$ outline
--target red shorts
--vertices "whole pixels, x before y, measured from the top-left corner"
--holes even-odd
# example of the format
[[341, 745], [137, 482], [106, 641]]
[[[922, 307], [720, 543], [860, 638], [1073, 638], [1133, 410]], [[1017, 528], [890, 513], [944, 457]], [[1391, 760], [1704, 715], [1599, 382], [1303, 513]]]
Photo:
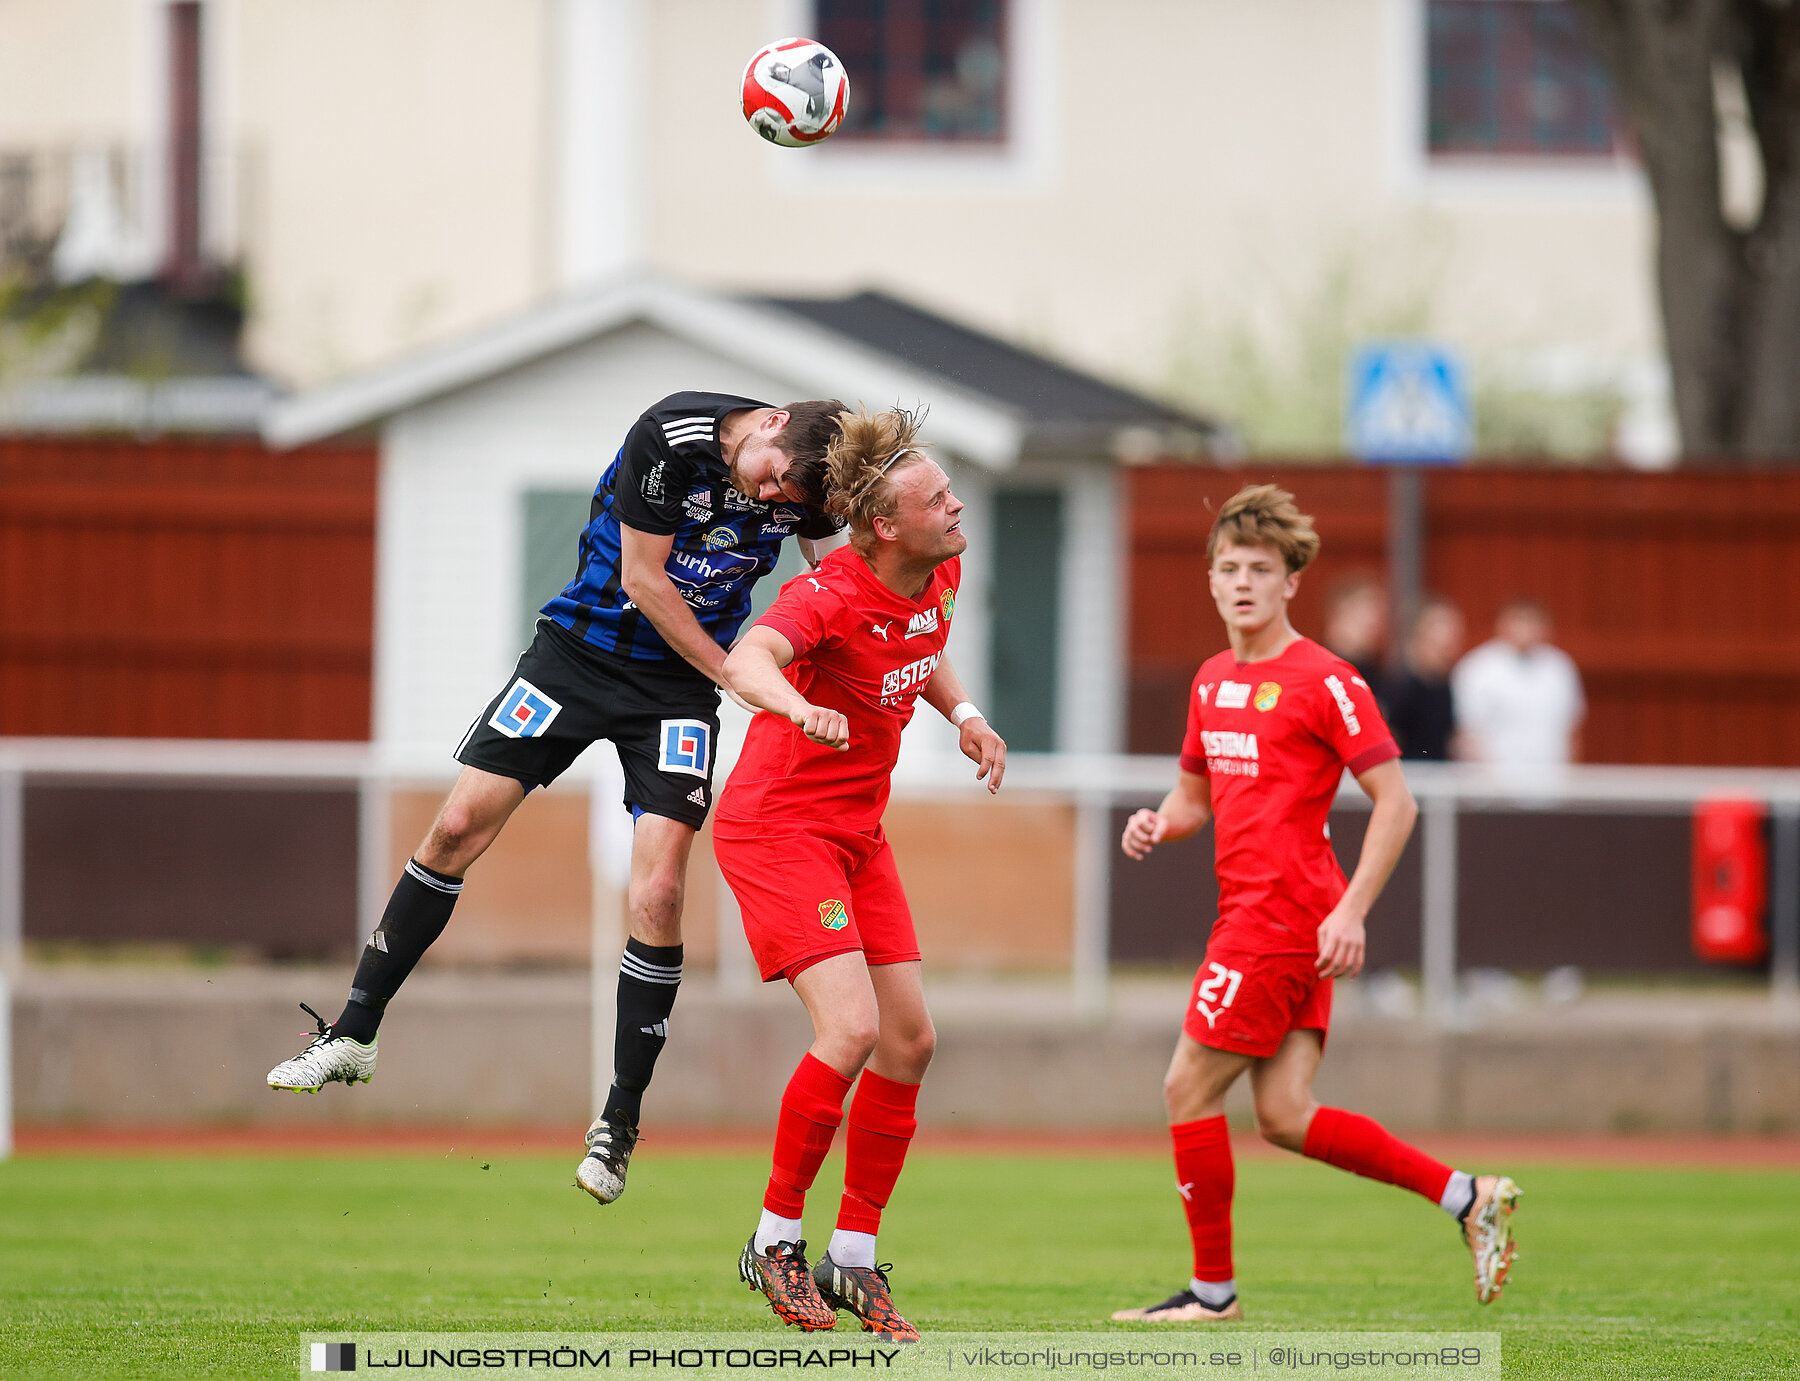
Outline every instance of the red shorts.
[[1269, 953], [1241, 929], [1215, 929], [1202, 964], [1196, 974], [1183, 1026], [1183, 1031], [1201, 1045], [1260, 1058], [1274, 1055], [1290, 1030], [1318, 1029], [1322, 1042], [1329, 1027], [1333, 982], [1318, 975], [1315, 954], [1287, 952]]
[[717, 861], [739, 904], [746, 936], [764, 982], [793, 977], [815, 962], [842, 953], [861, 952], [871, 967], [921, 959], [908, 902], [882, 828], [864, 833], [811, 824], [805, 833], [752, 832], [736, 822], [715, 821], [714, 844]]

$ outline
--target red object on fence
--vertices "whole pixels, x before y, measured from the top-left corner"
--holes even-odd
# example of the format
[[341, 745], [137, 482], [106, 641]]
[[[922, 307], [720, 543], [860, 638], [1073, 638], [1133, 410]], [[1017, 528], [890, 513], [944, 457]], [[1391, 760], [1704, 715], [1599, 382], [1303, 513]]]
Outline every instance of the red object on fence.
[[1767, 954], [1766, 905], [1767, 850], [1764, 831], [1766, 808], [1759, 801], [1715, 800], [1698, 803], [1694, 812], [1692, 944], [1696, 955], [1710, 962], [1752, 964], [1760, 962]]

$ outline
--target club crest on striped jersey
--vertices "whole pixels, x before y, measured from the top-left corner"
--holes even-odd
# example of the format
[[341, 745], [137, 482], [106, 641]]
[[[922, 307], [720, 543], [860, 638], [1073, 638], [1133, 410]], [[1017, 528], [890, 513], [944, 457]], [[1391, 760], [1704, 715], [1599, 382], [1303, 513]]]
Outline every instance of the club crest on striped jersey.
[[731, 549], [739, 540], [739, 534], [732, 527], [720, 525], [712, 528], [703, 533], [702, 544], [707, 551], [721, 551]]
[[518, 739], [539, 737], [544, 734], [564, 707], [521, 676], [502, 698], [500, 703], [488, 722], [490, 726], [506, 737]]
[[677, 773], [707, 778], [710, 759], [710, 726], [702, 721], [687, 719], [666, 719], [661, 721], [661, 736], [660, 770], [666, 773]]
[[844, 929], [848, 922], [847, 912], [843, 901], [835, 899], [829, 899], [818, 904], [821, 925], [828, 930], [836, 931]]
[[1258, 711], [1267, 712], [1275, 708], [1282, 692], [1281, 684], [1272, 682], [1264, 682], [1257, 686], [1254, 697], [1253, 704]]

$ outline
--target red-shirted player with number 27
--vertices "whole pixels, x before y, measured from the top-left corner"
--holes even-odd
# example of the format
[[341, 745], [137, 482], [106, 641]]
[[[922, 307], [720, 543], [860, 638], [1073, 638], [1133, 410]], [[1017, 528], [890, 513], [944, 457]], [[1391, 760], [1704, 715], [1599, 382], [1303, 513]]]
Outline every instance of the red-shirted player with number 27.
[[[1005, 771], [1005, 745], [971, 703], [944, 654], [966, 541], [945, 472], [913, 445], [914, 419], [898, 409], [875, 415], [847, 414], [827, 453], [827, 508], [848, 521], [851, 541], [789, 584], [724, 663], [728, 686], [759, 709], [715, 816], [715, 855], [739, 902], [747, 937], [765, 981], [789, 980], [814, 1022], [815, 1040], [785, 1088], [762, 1218], [740, 1257], [740, 1276], [767, 1297], [779, 1318], [806, 1329], [831, 1328], [841, 1308], [882, 1338], [913, 1341], [919, 1334], [893, 1307], [885, 1268], [876, 1265], [875, 1234], [915, 1127], [914, 1103], [936, 1040], [920, 986], [920, 954], [907, 902], [880, 823], [903, 730], [921, 697], [960, 728], [960, 746], [995, 792]], [[810, 1271], [800, 1230], [803, 1200], [835, 1135], [852, 1082], [843, 1197], [829, 1250]]]
[[[1190, 1284], [1160, 1304], [1113, 1313], [1114, 1320], [1197, 1323], [1241, 1318], [1232, 1263], [1231, 1207], [1235, 1175], [1222, 1102], [1229, 1087], [1248, 1069], [1259, 1132], [1275, 1145], [1423, 1195], [1458, 1220], [1474, 1260], [1477, 1299], [1484, 1304], [1499, 1296], [1514, 1256], [1510, 1219], [1520, 1193], [1511, 1178], [1458, 1172], [1401, 1141], [1366, 1116], [1318, 1105], [1311, 1090], [1328, 1029], [1333, 978], [1358, 974], [1365, 954], [1364, 918], [1399, 858], [1418, 812], [1370, 688], [1348, 664], [1294, 630], [1287, 615], [1303, 569], [1317, 553], [1320, 539], [1289, 493], [1265, 484], [1244, 488], [1223, 506], [1208, 538], [1209, 589], [1229, 633], [1230, 649], [1204, 662], [1193, 683], [1178, 782], [1156, 811], [1140, 810], [1127, 823], [1121, 847], [1133, 860], [1214, 822], [1219, 909], [1164, 1086], [1177, 1178], [1194, 1250]], [[1354, 876], [1346, 882], [1329, 844], [1328, 814], [1346, 767], [1374, 804]]]

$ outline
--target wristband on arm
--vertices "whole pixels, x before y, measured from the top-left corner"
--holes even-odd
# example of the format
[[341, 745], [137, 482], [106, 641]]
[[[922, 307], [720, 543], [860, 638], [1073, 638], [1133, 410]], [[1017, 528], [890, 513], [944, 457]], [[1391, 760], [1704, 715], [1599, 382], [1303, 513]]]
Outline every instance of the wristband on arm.
[[954, 706], [950, 712], [949, 717], [953, 725], [959, 728], [969, 719], [986, 718], [971, 701], [963, 701]]

